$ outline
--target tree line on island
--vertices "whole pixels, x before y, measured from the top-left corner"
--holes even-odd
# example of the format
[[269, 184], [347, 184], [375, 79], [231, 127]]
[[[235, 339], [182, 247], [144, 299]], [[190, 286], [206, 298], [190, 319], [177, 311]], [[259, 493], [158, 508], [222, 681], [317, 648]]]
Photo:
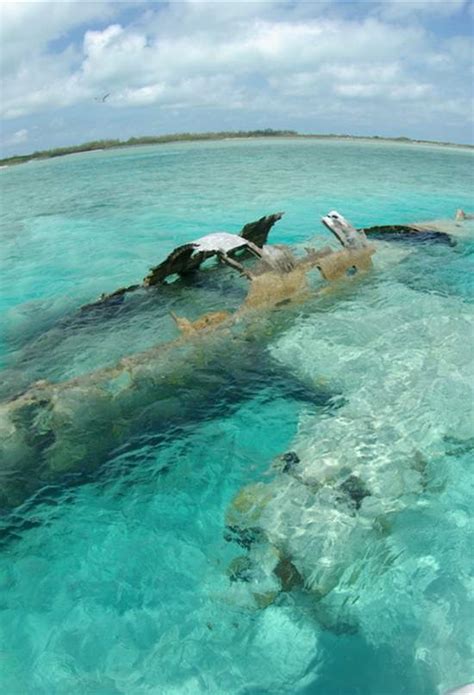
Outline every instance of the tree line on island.
[[25, 155], [18, 155], [6, 158], [0, 160], [0, 164], [18, 164], [34, 159], [47, 159], [77, 153], [116, 148], [144, 145], [162, 144], [186, 141], [217, 140], [232, 138], [244, 138], [276, 136], [281, 137], [294, 137], [298, 135], [297, 131], [285, 130], [262, 129], [249, 131], [227, 131], [196, 133], [180, 133], [163, 135], [132, 137], [127, 140], [113, 139], [106, 139], [87, 142], [77, 145], [38, 151]]
[[378, 136], [356, 136], [344, 134], [301, 134], [293, 130], [278, 130], [268, 128], [248, 131], [227, 131], [196, 133], [187, 132], [174, 134], [133, 137], [126, 140], [114, 139], [106, 139], [91, 141], [76, 145], [38, 151], [24, 155], [17, 155], [0, 159], [0, 165], [11, 165], [23, 163], [33, 160], [41, 160], [73, 154], [101, 150], [146, 145], [164, 144], [177, 142], [190, 141], [223, 140], [228, 139], [274, 137], [292, 137], [318, 139], [347, 139], [376, 140], [397, 142], [448, 145], [460, 147], [473, 147], [469, 145], [456, 145], [452, 143], [423, 140], [415, 140], [404, 136], [391, 138]]

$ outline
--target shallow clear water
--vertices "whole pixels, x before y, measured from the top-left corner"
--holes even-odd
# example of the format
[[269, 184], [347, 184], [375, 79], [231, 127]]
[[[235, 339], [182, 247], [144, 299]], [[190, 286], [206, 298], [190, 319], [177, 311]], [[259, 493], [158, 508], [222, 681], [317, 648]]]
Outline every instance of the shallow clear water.
[[[195, 367], [195, 384], [176, 387], [182, 403], [196, 403], [185, 414], [136, 432], [86, 483], [47, 489], [40, 500], [4, 517], [5, 534], [0, 556], [0, 680], [3, 692], [37, 694], [88, 693], [92, 695], [162, 693], [432, 695], [474, 679], [472, 548], [473, 351], [472, 272], [474, 229], [468, 222], [453, 228], [457, 246], [378, 243], [373, 272], [327, 296], [267, 316], [257, 346], [237, 340]], [[177, 244], [218, 229], [237, 232], [245, 222], [282, 209], [287, 213], [271, 233], [271, 241], [299, 244], [311, 239], [324, 244], [329, 236], [317, 219], [334, 207], [359, 226], [453, 217], [456, 208], [473, 209], [473, 154], [467, 150], [374, 143], [254, 140], [247, 142], [194, 143], [83, 154], [2, 170], [2, 264], [0, 297], [2, 316], [2, 397], [9, 397], [40, 377], [60, 381], [115, 362], [120, 357], [177, 336], [168, 310], [193, 318], [208, 310], [237, 308], [244, 294], [244, 283], [228, 271], [207, 273], [197, 287], [176, 285], [157, 294], [131, 297], [115, 313], [84, 318], [76, 310], [102, 293], [137, 281]], [[259, 483], [269, 496], [259, 523], [275, 547], [284, 548], [306, 579], [306, 587], [280, 593], [265, 609], [254, 604], [256, 581], [229, 581], [229, 565], [247, 550], [223, 537], [232, 500], [243, 487]], [[361, 477], [371, 492], [357, 512], [334, 501], [334, 488], [348, 473]], [[270, 468], [277, 454], [295, 450], [300, 460], [296, 477]], [[249, 551], [265, 565], [264, 546]], [[312, 392], [334, 395], [325, 406]], [[218, 397], [207, 386], [220, 377]]]

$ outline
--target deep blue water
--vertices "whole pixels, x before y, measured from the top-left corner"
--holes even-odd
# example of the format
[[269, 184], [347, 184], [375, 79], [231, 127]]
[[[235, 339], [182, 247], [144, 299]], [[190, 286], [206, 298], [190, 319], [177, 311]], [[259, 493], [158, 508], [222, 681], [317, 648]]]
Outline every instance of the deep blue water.
[[[0, 554], [0, 684], [7, 695], [105, 695], [180, 694], [433, 695], [474, 679], [472, 580], [473, 319], [472, 290], [473, 226], [446, 226], [458, 241], [456, 246], [378, 243], [371, 274], [324, 297], [263, 317], [257, 343], [224, 342], [212, 359], [193, 362], [194, 375], [177, 384], [167, 419], [136, 432], [87, 479], [45, 489], [38, 500], [3, 515], [4, 536]], [[237, 308], [244, 295], [246, 283], [227, 270], [206, 275], [197, 285], [169, 287], [160, 295], [130, 297], [117, 313], [81, 319], [77, 308], [104, 292], [138, 281], [175, 246], [214, 230], [238, 231], [244, 223], [281, 209], [286, 214], [271, 233], [272, 242], [325, 244], [329, 238], [318, 218], [335, 208], [358, 226], [453, 218], [457, 208], [473, 209], [474, 171], [471, 150], [378, 143], [257, 140], [245, 142], [191, 143], [82, 154], [1, 170], [2, 263], [0, 301], [2, 316], [2, 398], [7, 398], [41, 377], [58, 382], [114, 363], [120, 358], [177, 337], [169, 309], [192, 319], [209, 310]], [[236, 495], [243, 492], [257, 504], [255, 520], [267, 540], [244, 547], [225, 538]], [[281, 553], [291, 558], [306, 583], [281, 593], [269, 568]], [[337, 487], [347, 474], [361, 478], [370, 492], [358, 510], [339, 502]], [[293, 449], [300, 459], [297, 478], [272, 468], [276, 456]], [[247, 581], [230, 581], [238, 557], [253, 564]], [[316, 395], [334, 395], [326, 406]], [[218, 394], [208, 386], [220, 378]]]

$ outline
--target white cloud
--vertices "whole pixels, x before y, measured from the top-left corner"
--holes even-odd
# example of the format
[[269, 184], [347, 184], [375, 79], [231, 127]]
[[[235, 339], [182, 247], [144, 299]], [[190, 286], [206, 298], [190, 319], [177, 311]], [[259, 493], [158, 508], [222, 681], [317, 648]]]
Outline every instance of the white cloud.
[[395, 100], [414, 100], [423, 99], [431, 94], [432, 88], [430, 84], [421, 84], [408, 82], [404, 84], [394, 84], [389, 86], [377, 83], [351, 83], [336, 85], [335, 89], [335, 93], [347, 97], [365, 98], [384, 97]]
[[17, 145], [23, 143], [25, 143], [28, 139], [29, 134], [27, 129], [20, 129], [14, 133], [2, 143], [6, 146]]
[[[119, 6], [112, 3], [17, 3], [8, 5], [4, 29], [7, 45], [2, 100], [2, 113], [7, 120], [73, 105], [92, 105], [99, 94], [111, 92], [101, 112], [127, 107], [142, 108], [154, 105], [169, 109], [209, 108], [287, 113], [306, 112], [359, 113], [368, 108], [375, 112], [404, 113], [423, 120], [445, 108], [461, 121], [470, 116], [461, 109], [468, 108], [466, 77], [472, 69], [472, 46], [467, 37], [454, 37], [448, 41], [439, 40], [419, 23], [398, 21], [410, 13], [447, 16], [460, 8], [461, 0], [404, 3], [399, 0], [357, 5], [360, 11], [345, 17], [342, 3], [266, 2], [236, 2], [214, 3], [191, 1], [164, 5], [144, 4], [141, 13], [130, 24], [120, 23]], [[82, 41], [53, 54], [47, 50], [50, 41], [67, 35], [69, 29], [83, 25]]]
[[425, 17], [448, 17], [453, 15], [460, 11], [467, 4], [465, 0], [381, 0], [377, 5], [376, 12], [378, 15], [389, 19], [408, 19], [414, 16]]
[[[98, 85], [104, 89], [117, 89], [120, 94], [120, 100], [113, 93], [109, 104], [124, 103], [126, 93], [135, 101], [135, 90], [154, 96], [160, 101], [183, 83], [195, 82], [197, 87], [206, 89], [205, 79], [226, 78], [230, 86], [256, 72], [270, 80], [275, 77], [309, 71], [323, 75], [325, 66], [337, 71], [347, 70], [344, 61], [351, 61], [353, 73], [364, 69], [367, 56], [382, 62], [377, 77], [392, 69], [392, 63], [387, 67], [382, 61], [390, 61], [402, 50], [417, 41], [422, 42], [424, 37], [416, 30], [395, 31], [373, 19], [362, 22], [343, 22], [331, 20], [315, 20], [311, 22], [275, 22], [257, 19], [245, 25], [231, 37], [198, 31], [192, 36], [186, 34], [171, 38], [159, 34], [151, 37], [114, 25], [101, 32], [87, 32], [84, 42], [84, 58], [80, 74], [81, 84]], [[197, 91], [196, 98], [201, 102], [202, 94]]]
[[2, 47], [0, 54], [0, 59], [3, 75], [14, 72], [23, 61], [33, 59], [47, 47], [48, 43], [63, 36], [73, 28], [95, 20], [105, 20], [113, 15], [116, 10], [112, 3], [102, 2], [45, 2], [37, 0], [28, 2], [0, 2], [0, 40]]

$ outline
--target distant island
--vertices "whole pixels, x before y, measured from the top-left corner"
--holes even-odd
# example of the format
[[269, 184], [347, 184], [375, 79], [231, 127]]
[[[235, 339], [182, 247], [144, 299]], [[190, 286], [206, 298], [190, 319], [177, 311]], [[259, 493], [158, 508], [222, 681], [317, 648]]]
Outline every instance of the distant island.
[[463, 145], [453, 143], [414, 139], [406, 137], [397, 137], [393, 138], [377, 136], [358, 136], [343, 134], [302, 134], [292, 130], [275, 130], [267, 127], [267, 129], [247, 131], [228, 131], [197, 133], [180, 133], [152, 136], [132, 137], [124, 141], [117, 139], [107, 139], [88, 142], [78, 145], [38, 151], [25, 155], [18, 155], [0, 159], [0, 166], [6, 166], [19, 164], [34, 160], [41, 160], [73, 154], [100, 150], [147, 145], [164, 144], [178, 142], [204, 141], [269, 137], [330, 140], [334, 139], [382, 141], [411, 144], [421, 144], [463, 148], [474, 148], [474, 145]]

